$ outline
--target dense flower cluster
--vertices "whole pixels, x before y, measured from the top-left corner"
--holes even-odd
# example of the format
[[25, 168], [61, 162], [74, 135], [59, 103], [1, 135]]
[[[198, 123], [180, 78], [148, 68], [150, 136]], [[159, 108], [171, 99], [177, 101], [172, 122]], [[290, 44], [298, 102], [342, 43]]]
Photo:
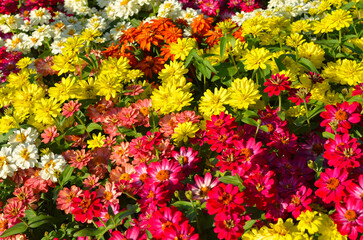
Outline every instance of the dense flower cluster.
[[88, 239], [170, 239], [227, 239], [313, 239], [326, 240], [361, 239], [363, 235], [363, 145], [363, 69], [361, 59], [363, 48], [360, 14], [363, 6], [359, 1], [304, 1], [300, 0], [270, 1], [265, 9], [259, 9], [263, 2], [247, 0], [214, 1], [164, 0], [159, 1], [119, 0], [5, 1], [0, 2], [0, 135], [0, 239]]

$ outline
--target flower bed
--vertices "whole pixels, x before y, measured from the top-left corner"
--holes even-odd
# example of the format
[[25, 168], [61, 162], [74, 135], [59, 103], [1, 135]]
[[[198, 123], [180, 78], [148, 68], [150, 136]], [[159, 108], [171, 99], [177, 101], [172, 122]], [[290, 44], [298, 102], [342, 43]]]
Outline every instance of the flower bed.
[[363, 6], [361, 1], [270, 1], [265, 9], [260, 1], [138, 1], [134, 0], [90, 1], [76, 0], [54, 1], [19, 1], [7, 0], [0, 3], [0, 71], [1, 75], [0, 104], [2, 110], [0, 125], [0, 239], [192, 239], [317, 239], [321, 240], [362, 239], [363, 227], [363, 153], [362, 149], [363, 131], [362, 109], [363, 99], [363, 31], [361, 17]]

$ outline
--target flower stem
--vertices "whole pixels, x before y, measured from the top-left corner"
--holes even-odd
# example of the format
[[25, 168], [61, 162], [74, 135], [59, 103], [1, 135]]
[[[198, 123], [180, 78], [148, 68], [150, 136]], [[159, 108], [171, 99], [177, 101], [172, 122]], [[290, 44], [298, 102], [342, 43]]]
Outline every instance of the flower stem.
[[281, 100], [282, 102], [281, 98], [281, 94], [278, 95], [279, 105], [279, 110], [277, 111], [281, 112], [282, 108], [281, 110]]
[[310, 125], [309, 114], [306, 101], [304, 100], [306, 99], [303, 99], [304, 105], [306, 112], [306, 116], [309, 129], [312, 127]]
[[341, 30], [339, 30], [339, 53], [341, 53], [342, 45], [342, 37]]

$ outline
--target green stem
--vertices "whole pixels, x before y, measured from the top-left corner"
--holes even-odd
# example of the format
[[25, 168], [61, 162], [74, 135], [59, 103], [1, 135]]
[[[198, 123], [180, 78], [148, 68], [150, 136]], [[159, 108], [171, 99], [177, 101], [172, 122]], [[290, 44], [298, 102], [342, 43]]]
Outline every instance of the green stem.
[[304, 100], [306, 99], [303, 99], [305, 110], [306, 108], [306, 116], [309, 129], [312, 127], [310, 125], [309, 114], [306, 101]]
[[339, 53], [341, 53], [342, 45], [342, 37], [341, 30], [339, 30]]
[[129, 192], [124, 192], [128, 197], [136, 201], [138, 200], [133, 196], [128, 193]]
[[280, 113], [282, 109], [281, 108], [281, 104], [282, 106], [281, 101], [282, 103], [281, 98], [281, 94], [278, 95], [279, 105], [279, 111]]

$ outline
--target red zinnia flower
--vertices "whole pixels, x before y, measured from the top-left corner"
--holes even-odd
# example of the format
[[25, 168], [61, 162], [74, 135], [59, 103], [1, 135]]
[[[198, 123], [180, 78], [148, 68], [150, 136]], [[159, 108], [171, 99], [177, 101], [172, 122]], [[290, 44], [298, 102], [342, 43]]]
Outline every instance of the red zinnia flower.
[[347, 189], [350, 194], [349, 197], [359, 200], [363, 201], [363, 174], [361, 174], [358, 181], [359, 183], [359, 185], [357, 185], [353, 183], [351, 185], [347, 186]]
[[83, 195], [82, 195], [78, 197], [74, 197], [71, 205], [73, 209], [71, 213], [74, 215], [76, 220], [84, 223], [84, 222], [88, 221], [89, 223], [94, 217], [98, 217], [100, 216], [102, 207], [103, 207], [101, 203], [101, 199], [96, 199], [96, 192], [91, 192], [90, 194], [89, 190], [86, 190]]
[[345, 182], [348, 176], [346, 169], [342, 169], [338, 168], [331, 169], [327, 168], [325, 171], [320, 174], [320, 179], [315, 182], [315, 186], [319, 188], [315, 191], [316, 195], [322, 198], [323, 202], [328, 203], [332, 202], [339, 203], [346, 194], [344, 190], [345, 190], [346, 186], [349, 182]]
[[338, 203], [336, 205], [336, 211], [332, 217], [334, 221], [337, 225], [338, 231], [343, 235], [348, 235], [349, 239], [358, 239], [358, 233], [363, 233], [363, 201], [358, 201], [353, 199], [349, 199], [346, 204], [342, 204]]
[[208, 194], [209, 199], [207, 201], [206, 207], [208, 211], [208, 214], [212, 215], [218, 213], [226, 211], [240, 211], [244, 212], [245, 208], [241, 205], [244, 201], [243, 196], [244, 196], [243, 192], [240, 192], [238, 187], [231, 184], [225, 185], [224, 183], [220, 183], [220, 184], [211, 190]]
[[360, 104], [354, 101], [351, 105], [347, 102], [343, 102], [342, 104], [338, 103], [337, 102], [336, 107], [333, 105], [326, 105], [325, 108], [327, 111], [322, 112], [320, 116], [325, 119], [319, 124], [323, 127], [326, 127], [326, 132], [334, 133], [335, 128], [337, 132], [348, 133], [348, 131], [351, 127], [351, 123], [352, 124], [360, 122], [361, 117], [359, 113], [356, 112]]
[[240, 238], [244, 232], [243, 226], [245, 225], [246, 220], [247, 220], [251, 219], [247, 216], [242, 216], [240, 212], [236, 211], [238, 212], [234, 212], [228, 213], [224, 212], [218, 213], [215, 217], [215, 227], [214, 232], [218, 234], [218, 238], [221, 239], [232, 240], [236, 240]]
[[267, 87], [264, 90], [265, 93], [268, 93], [268, 96], [271, 97], [274, 95], [278, 96], [279, 94], [280, 96], [281, 91], [285, 91], [285, 90], [289, 91], [291, 89], [290, 84], [291, 86], [291, 82], [289, 81], [289, 77], [284, 75], [284, 74], [281, 75], [278, 73], [274, 75], [271, 75], [271, 79], [266, 79], [266, 81], [263, 85]]

